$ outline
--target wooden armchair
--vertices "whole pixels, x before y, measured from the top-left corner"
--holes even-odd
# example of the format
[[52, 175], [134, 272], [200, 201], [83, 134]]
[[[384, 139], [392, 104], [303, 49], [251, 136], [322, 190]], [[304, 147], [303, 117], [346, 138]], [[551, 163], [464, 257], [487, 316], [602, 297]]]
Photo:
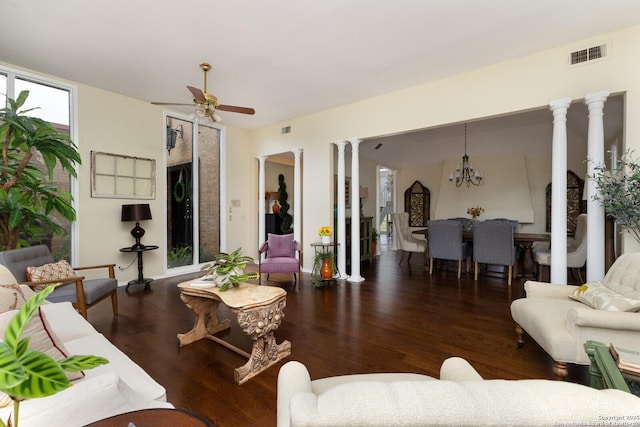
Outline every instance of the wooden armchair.
[[27, 276], [27, 267], [36, 267], [55, 263], [47, 245], [37, 245], [37, 246], [8, 250], [0, 252], [0, 263], [8, 268], [20, 283], [33, 287], [62, 282], [48, 298], [49, 302], [71, 302], [83, 317], [87, 318], [87, 309], [103, 299], [110, 296], [114, 315], [117, 315], [117, 280], [115, 279], [114, 264], [108, 264], [73, 268], [74, 272], [101, 269], [105, 270], [107, 277], [87, 279], [83, 276], [79, 275], [40, 281], [28, 281]]

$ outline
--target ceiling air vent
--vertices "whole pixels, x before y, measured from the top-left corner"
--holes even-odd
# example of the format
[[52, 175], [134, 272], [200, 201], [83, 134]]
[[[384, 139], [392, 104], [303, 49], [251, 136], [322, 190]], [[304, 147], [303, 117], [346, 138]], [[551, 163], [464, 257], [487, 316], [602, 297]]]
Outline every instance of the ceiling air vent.
[[604, 58], [607, 56], [607, 44], [602, 44], [602, 45], [591, 47], [576, 51], [570, 53], [570, 65], [575, 65]]

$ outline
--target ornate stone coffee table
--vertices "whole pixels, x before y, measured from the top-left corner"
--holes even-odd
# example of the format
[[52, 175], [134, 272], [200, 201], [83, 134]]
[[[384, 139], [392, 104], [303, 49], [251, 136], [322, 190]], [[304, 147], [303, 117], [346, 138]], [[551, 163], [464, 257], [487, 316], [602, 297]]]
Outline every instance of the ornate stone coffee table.
[[[196, 313], [196, 318], [193, 329], [186, 333], [177, 335], [181, 347], [204, 338], [208, 338], [248, 358], [247, 364], [235, 369], [234, 378], [236, 383], [242, 384], [287, 356], [291, 354], [291, 343], [286, 340], [277, 345], [274, 335], [284, 316], [283, 310], [286, 305], [286, 291], [277, 287], [252, 285], [247, 283], [241, 283], [239, 287], [220, 292], [218, 288], [199, 284], [198, 280], [181, 283], [177, 286], [181, 289], [181, 300]], [[220, 301], [237, 314], [237, 320], [244, 333], [254, 339], [251, 355], [214, 335], [230, 327], [230, 320], [219, 321], [215, 314]]]

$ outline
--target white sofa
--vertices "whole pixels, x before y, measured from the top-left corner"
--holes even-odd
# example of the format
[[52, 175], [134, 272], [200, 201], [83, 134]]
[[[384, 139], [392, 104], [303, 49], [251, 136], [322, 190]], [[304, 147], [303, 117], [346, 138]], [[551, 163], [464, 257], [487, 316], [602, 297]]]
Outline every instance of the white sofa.
[[[41, 306], [43, 316], [54, 334], [69, 354], [80, 354], [101, 356], [109, 360], [108, 364], [84, 371], [84, 377], [72, 381], [72, 386], [65, 390], [49, 397], [21, 401], [19, 421], [21, 427], [38, 426], [55, 427], [82, 426], [92, 422], [118, 414], [140, 409], [153, 408], [174, 408], [166, 399], [166, 390], [152, 378], [140, 367], [111, 343], [74, 309], [71, 303], [45, 303]], [[16, 311], [12, 310], [0, 313], [0, 339], [4, 334], [4, 329]], [[15, 283], [11, 274], [0, 265], [0, 286]], [[0, 417], [5, 423], [12, 410], [12, 405], [0, 409]], [[28, 298], [34, 293], [26, 286], [20, 285], [25, 297]]]
[[590, 340], [616, 345], [627, 348], [638, 348], [640, 341], [640, 297], [640, 253], [625, 253], [619, 257], [611, 267], [601, 282], [589, 282], [580, 287], [576, 286], [530, 281], [525, 282], [526, 298], [515, 299], [511, 305], [512, 317], [516, 324], [518, 346], [524, 345], [524, 331], [536, 341], [553, 359], [553, 373], [560, 379], [567, 377], [567, 362], [585, 365], [591, 363], [584, 349], [584, 343]]
[[548, 380], [484, 380], [463, 358], [449, 358], [441, 366], [440, 380], [417, 374], [373, 374], [351, 375], [312, 380], [304, 364], [294, 361], [284, 364], [278, 375], [277, 427], [300, 426], [430, 426], [529, 425], [533, 426], [554, 425], [617, 425], [640, 423], [640, 398], [619, 390], [598, 390], [577, 384]]

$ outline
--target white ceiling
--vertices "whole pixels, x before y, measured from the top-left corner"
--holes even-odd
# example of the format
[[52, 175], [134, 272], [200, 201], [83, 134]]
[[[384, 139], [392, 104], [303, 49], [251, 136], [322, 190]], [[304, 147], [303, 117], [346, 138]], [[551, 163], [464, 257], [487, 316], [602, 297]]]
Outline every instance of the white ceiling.
[[217, 95], [220, 103], [256, 108], [255, 116], [221, 112], [224, 122], [247, 129], [254, 129], [311, 113], [424, 83], [640, 23], [640, 0], [482, 0], [319, 0], [185, 0], [181, 2], [162, 2], [151, 0], [58, 0], [0, 0], [0, 61], [24, 67], [146, 101], [191, 102], [186, 85], [202, 87], [202, 73], [198, 66], [201, 61], [211, 62], [213, 69], [209, 74], [208, 92]]

